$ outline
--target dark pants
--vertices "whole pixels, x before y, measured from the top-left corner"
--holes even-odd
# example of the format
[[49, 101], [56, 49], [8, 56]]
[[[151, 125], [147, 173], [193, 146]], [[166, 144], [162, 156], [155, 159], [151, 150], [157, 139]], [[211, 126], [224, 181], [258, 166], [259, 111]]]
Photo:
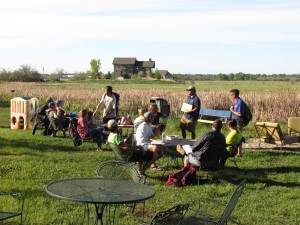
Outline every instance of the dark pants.
[[97, 142], [98, 147], [100, 147], [101, 149], [102, 142], [104, 139], [105, 135], [102, 130], [101, 128], [91, 128], [93, 129], [89, 129], [89, 131], [86, 137], [90, 137], [91, 138], [95, 141]]

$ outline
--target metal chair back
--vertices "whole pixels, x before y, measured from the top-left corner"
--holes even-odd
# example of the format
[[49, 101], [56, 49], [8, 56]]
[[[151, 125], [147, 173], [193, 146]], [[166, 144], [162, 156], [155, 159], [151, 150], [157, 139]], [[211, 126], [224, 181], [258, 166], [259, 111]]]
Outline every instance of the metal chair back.
[[189, 205], [190, 204], [179, 204], [167, 210], [156, 213], [154, 217], [152, 219], [150, 223], [150, 225], [166, 225], [171, 224], [175, 225], [176, 224], [180, 224], [180, 223], [188, 209]]
[[243, 180], [238, 186], [232, 195], [223, 212], [218, 222], [219, 225], [221, 225], [226, 224], [229, 218], [237, 203], [244, 189], [246, 184], [246, 180]]
[[112, 143], [109, 143], [110, 147], [112, 150], [117, 160], [123, 160], [127, 162], [129, 161], [132, 155], [132, 152], [130, 151], [122, 151], [119, 146]]

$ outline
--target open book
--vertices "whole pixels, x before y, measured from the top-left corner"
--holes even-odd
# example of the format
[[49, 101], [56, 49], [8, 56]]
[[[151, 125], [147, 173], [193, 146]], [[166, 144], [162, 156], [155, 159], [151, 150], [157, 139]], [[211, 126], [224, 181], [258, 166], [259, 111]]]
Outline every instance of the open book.
[[192, 154], [192, 146], [188, 145], [183, 145], [182, 147], [185, 151], [186, 155], [190, 154], [191, 152]]

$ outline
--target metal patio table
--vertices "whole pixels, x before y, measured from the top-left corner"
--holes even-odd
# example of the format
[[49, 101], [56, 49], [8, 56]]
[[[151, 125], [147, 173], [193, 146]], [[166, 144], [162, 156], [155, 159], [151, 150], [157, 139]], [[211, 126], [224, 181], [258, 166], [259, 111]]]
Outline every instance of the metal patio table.
[[106, 209], [108, 210], [109, 216], [106, 220], [107, 224], [114, 224], [116, 207], [111, 214], [109, 206], [111, 205], [122, 204], [134, 203], [144, 201], [151, 198], [155, 195], [155, 190], [151, 187], [143, 184], [130, 182], [123, 180], [106, 179], [92, 178], [75, 178], [73, 179], [68, 179], [56, 181], [48, 184], [45, 189], [48, 194], [53, 197], [69, 201], [78, 202], [88, 204], [93, 204], [95, 207], [95, 220], [94, 224], [96, 224], [100, 221], [101, 225], [103, 224], [103, 215]]

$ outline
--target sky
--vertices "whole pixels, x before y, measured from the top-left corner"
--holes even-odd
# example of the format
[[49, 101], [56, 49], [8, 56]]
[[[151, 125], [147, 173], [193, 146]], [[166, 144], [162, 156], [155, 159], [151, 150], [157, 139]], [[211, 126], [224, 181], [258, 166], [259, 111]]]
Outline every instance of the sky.
[[0, 69], [13, 70], [25, 64], [29, 64], [41, 73], [52, 73], [59, 68], [71, 73], [90, 70], [90, 59], [101, 59], [101, 72], [113, 72], [112, 62], [114, 57], [136, 57], [139, 61], [154, 60], [157, 69], [167, 70], [171, 73], [194, 74], [243, 73], [263, 73], [267, 74], [280, 73], [292, 74], [300, 72], [300, 0], [294, 0], [25, 0], [1, 0], [0, 5]]

